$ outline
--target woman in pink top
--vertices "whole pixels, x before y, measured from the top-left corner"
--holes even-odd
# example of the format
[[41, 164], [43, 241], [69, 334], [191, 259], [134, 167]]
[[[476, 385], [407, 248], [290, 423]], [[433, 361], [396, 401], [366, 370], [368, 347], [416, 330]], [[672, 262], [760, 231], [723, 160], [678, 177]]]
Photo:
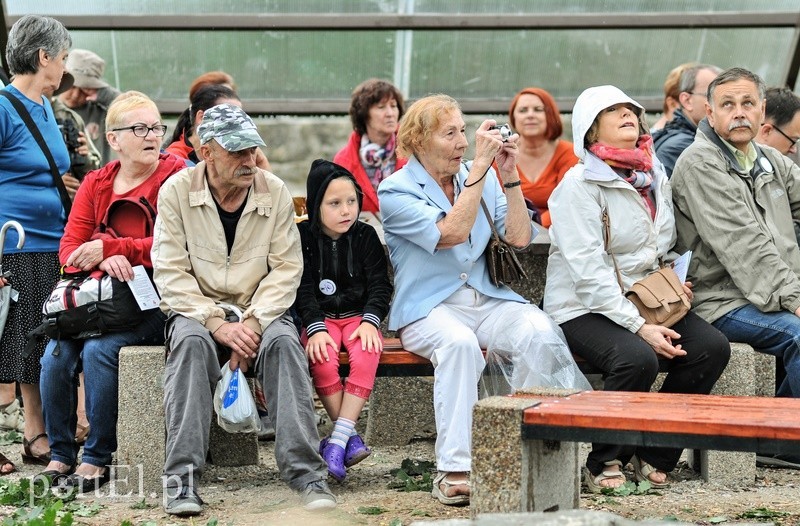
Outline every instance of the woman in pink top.
[[549, 228], [551, 223], [547, 200], [568, 169], [578, 163], [578, 158], [574, 155], [572, 143], [560, 139], [562, 132], [562, 124], [558, 108], [552, 96], [542, 88], [530, 87], [522, 90], [514, 97], [509, 109], [509, 124], [520, 136], [517, 168], [522, 184], [522, 190], [524, 197], [531, 201], [538, 211], [542, 226]]

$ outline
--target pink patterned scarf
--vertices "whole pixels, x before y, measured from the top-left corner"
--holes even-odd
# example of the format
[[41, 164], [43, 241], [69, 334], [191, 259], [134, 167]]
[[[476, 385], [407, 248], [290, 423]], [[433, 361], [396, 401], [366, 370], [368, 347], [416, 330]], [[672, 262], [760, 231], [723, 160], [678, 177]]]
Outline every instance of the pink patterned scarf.
[[619, 176], [633, 186], [639, 192], [652, 219], [655, 219], [656, 208], [650, 193], [653, 178], [651, 173], [653, 162], [653, 141], [650, 135], [645, 134], [640, 136], [634, 149], [619, 148], [598, 142], [589, 147], [589, 151], [612, 167], [630, 171], [627, 177]]

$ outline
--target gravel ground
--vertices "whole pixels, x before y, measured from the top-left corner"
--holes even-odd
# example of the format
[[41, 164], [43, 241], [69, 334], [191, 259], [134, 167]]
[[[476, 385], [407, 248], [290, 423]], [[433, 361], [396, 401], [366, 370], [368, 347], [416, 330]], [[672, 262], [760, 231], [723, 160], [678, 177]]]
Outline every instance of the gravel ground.
[[[375, 447], [373, 456], [351, 469], [344, 484], [330, 483], [340, 505], [334, 512], [324, 515], [311, 514], [300, 509], [297, 497], [279, 480], [270, 442], [261, 442], [259, 465], [237, 468], [217, 468], [210, 465], [200, 489], [201, 495], [206, 502], [205, 513], [193, 519], [179, 520], [164, 514], [159, 498], [147, 498], [142, 506], [140, 497], [109, 497], [108, 492], [111, 485], [104, 487], [101, 496], [79, 496], [79, 502], [101, 505], [100, 513], [91, 517], [76, 517], [76, 524], [99, 525], [117, 525], [127, 519], [134, 525], [207, 524], [214, 518], [221, 525], [301, 524], [305, 526], [324, 525], [329, 526], [359, 524], [391, 525], [408, 524], [414, 521], [427, 521], [469, 517], [469, 507], [453, 508], [440, 505], [425, 491], [404, 492], [386, 487], [394, 478], [388, 473], [407, 458], [433, 461], [433, 442], [425, 439], [403, 447]], [[609, 511], [631, 519], [661, 519], [673, 517], [681, 521], [708, 524], [756, 522], [754, 518], [741, 518], [742, 514], [760, 509], [781, 514], [774, 520], [778, 524], [787, 525], [800, 524], [800, 471], [786, 470], [758, 469], [758, 481], [750, 488], [732, 488], [704, 482], [683, 462], [672, 475], [675, 481], [670, 488], [655, 494], [641, 496], [611, 497], [582, 494], [581, 508]], [[8, 478], [14, 479], [33, 476], [39, 468], [18, 463], [19, 472]], [[0, 448], [14, 461], [20, 461], [19, 444]], [[0, 506], [0, 516], [8, 516], [14, 509]], [[367, 514], [368, 510], [381, 513], [377, 515]]]

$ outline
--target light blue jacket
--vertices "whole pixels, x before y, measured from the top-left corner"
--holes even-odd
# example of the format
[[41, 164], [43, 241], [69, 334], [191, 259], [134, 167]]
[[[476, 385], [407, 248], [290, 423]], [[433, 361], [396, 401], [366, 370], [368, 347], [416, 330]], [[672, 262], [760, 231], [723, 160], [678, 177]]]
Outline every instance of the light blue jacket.
[[[395, 294], [389, 314], [389, 330], [396, 330], [422, 318], [465, 283], [487, 296], [524, 303], [528, 303], [524, 298], [507, 287], [494, 287], [489, 278], [484, 251], [491, 237], [491, 230], [482, 209], [479, 210], [468, 241], [448, 249], [436, 249], [441, 233], [436, 225], [453, 207], [439, 185], [426, 171], [419, 161], [412, 156], [405, 167], [380, 183], [378, 193], [385, 237], [395, 275]], [[490, 169], [482, 194], [500, 235], [505, 234], [506, 198], [494, 173]], [[457, 177], [460, 190], [469, 173], [467, 169], [463, 164]], [[532, 240], [537, 230], [532, 226]]]

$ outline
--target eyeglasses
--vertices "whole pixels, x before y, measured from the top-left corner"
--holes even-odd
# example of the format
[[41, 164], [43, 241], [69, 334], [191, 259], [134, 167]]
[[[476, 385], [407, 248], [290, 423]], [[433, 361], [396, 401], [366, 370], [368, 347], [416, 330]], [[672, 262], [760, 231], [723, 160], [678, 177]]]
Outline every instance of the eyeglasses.
[[113, 129], [110, 131], [123, 131], [128, 130], [132, 131], [134, 135], [141, 138], [145, 138], [149, 132], [153, 132], [154, 136], [159, 137], [163, 137], [167, 130], [167, 125], [159, 124], [149, 127], [142, 124], [137, 124], [135, 125]]
[[773, 128], [777, 131], [789, 141], [791, 145], [792, 146], [789, 147], [797, 145], [799, 141], [800, 143], [800, 138], [794, 139], [792, 138], [783, 131], [777, 126], [773, 124]]
[[707, 94], [702, 92], [686, 92], [691, 95], [695, 95], [700, 96], [707, 100], [708, 100]]

